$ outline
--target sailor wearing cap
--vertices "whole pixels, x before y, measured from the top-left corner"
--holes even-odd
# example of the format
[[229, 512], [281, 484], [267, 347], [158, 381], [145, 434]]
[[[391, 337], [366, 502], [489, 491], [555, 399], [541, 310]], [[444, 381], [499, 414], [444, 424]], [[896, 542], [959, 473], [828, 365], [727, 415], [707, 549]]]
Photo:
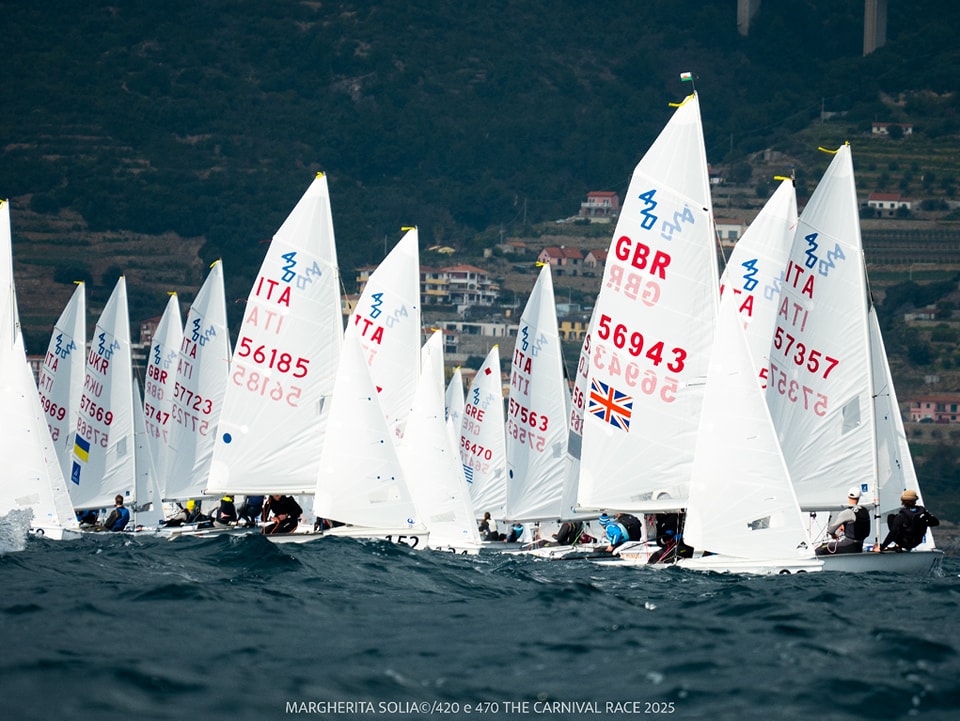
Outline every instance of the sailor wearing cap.
[[860, 553], [863, 549], [863, 542], [870, 535], [871, 525], [869, 512], [859, 505], [861, 491], [859, 487], [851, 487], [848, 492], [847, 499], [848, 506], [832, 518], [827, 528], [827, 532], [831, 539], [816, 549], [816, 555], [829, 555], [843, 553]]
[[927, 529], [939, 525], [939, 520], [924, 507], [918, 504], [919, 497], [916, 491], [910, 489], [903, 492], [900, 499], [902, 506], [897, 514], [890, 514], [887, 519], [889, 531], [882, 543], [874, 549], [882, 552], [892, 545], [896, 552], [908, 551], [915, 548], [923, 542]]

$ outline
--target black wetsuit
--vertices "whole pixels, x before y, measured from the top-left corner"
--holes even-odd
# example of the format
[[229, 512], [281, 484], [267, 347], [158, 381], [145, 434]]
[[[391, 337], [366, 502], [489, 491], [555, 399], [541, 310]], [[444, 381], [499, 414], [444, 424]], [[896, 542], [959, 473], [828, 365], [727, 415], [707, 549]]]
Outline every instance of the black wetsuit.
[[301, 507], [292, 496], [282, 496], [278, 499], [271, 496], [266, 501], [263, 511], [265, 519], [272, 513], [274, 517], [284, 515], [283, 519], [278, 521], [272, 526], [266, 526], [264, 532], [269, 534], [278, 533], [289, 533], [296, 529], [303, 511]]

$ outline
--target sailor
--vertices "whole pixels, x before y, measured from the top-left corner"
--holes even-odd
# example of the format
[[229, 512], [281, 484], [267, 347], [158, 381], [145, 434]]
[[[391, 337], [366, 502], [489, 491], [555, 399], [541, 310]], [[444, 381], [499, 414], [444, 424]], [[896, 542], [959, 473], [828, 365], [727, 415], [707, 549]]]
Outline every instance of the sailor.
[[248, 527], [257, 525], [260, 521], [263, 508], [264, 496], [260, 495], [250, 495], [245, 497], [244, 503], [239, 512], [238, 520], [243, 520]]
[[126, 526], [130, 519], [130, 512], [124, 505], [124, 501], [123, 496], [118, 494], [115, 498], [115, 506], [107, 518], [103, 526], [103, 530], [114, 532], [122, 531]]
[[897, 514], [890, 514], [887, 519], [889, 531], [880, 545], [875, 547], [875, 551], [883, 551], [893, 544], [893, 550], [898, 552], [910, 550], [917, 547], [923, 541], [927, 528], [938, 526], [940, 522], [937, 518], [921, 505], [917, 505], [918, 495], [915, 490], [905, 490], [901, 496], [902, 506]]
[[827, 555], [849, 553], [861, 553], [864, 541], [868, 537], [871, 527], [869, 512], [859, 505], [861, 493], [859, 487], [853, 487], [849, 489], [847, 498], [848, 504], [828, 525], [827, 532], [831, 539], [816, 549], [816, 555]]
[[624, 524], [617, 520], [611, 518], [608, 514], [604, 513], [599, 517], [598, 522], [604, 530], [604, 535], [609, 543], [604, 550], [610, 552], [630, 539], [629, 531]]
[[215, 526], [219, 528], [225, 528], [236, 524], [238, 519], [237, 511], [232, 496], [227, 495], [222, 497], [218, 508], [214, 515], [213, 521]]
[[[298, 526], [303, 510], [293, 497], [279, 494], [273, 494], [267, 500], [263, 509], [263, 518], [273, 523], [264, 527], [264, 534], [287, 533], [293, 532]], [[273, 518], [269, 518], [272, 512]]]
[[188, 499], [184, 507], [181, 507], [179, 511], [170, 518], [165, 520], [162, 525], [170, 527], [174, 527], [197, 522], [201, 519], [200, 508], [195, 499]]
[[520, 542], [521, 539], [524, 533], [524, 527], [522, 523], [518, 522], [513, 522], [510, 532], [504, 539], [505, 542]]

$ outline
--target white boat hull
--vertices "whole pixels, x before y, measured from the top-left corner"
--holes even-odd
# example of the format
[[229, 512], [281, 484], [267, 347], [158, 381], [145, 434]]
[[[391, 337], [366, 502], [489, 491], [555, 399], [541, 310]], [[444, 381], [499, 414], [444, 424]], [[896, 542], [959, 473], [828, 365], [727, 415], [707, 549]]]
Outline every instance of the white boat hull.
[[81, 538], [83, 532], [78, 529], [70, 529], [57, 526], [52, 526], [48, 527], [36, 527], [30, 529], [30, 534], [35, 537], [39, 537], [57, 541], [66, 540], [77, 540]]
[[406, 545], [412, 548], [428, 548], [429, 532], [402, 528], [375, 528], [345, 525], [325, 530], [321, 532], [308, 531], [285, 534], [269, 534], [265, 537], [273, 543], [305, 543], [323, 538], [334, 537], [354, 538], [378, 540], [386, 540]]
[[876, 553], [870, 552], [851, 554], [840, 554], [821, 556], [825, 571], [834, 571], [858, 573], [873, 572], [886, 572], [915, 575], [937, 575], [941, 573], [943, 551], [936, 549], [931, 550], [916, 550], [901, 553], [891, 552]]

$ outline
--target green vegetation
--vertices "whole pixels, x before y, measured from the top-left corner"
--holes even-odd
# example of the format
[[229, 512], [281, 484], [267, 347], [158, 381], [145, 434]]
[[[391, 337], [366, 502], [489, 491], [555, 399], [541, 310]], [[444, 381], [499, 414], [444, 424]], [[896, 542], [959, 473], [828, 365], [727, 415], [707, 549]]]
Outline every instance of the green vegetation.
[[[899, 160], [872, 159], [880, 185], [952, 195], [960, 169], [930, 151], [958, 128], [956, 32], [960, 25], [960, 6], [929, 0], [891, 4], [887, 46], [862, 58], [862, 0], [789, 0], [763, 4], [746, 39], [736, 33], [735, 2], [610, 3], [590, 9], [571, 1], [461, 5], [440, 0], [321, 3], [281, 0], [265, 3], [101, 0], [81, 4], [47, 0], [4, 14], [5, 81], [0, 88], [0, 192], [43, 216], [66, 210], [79, 213], [88, 230], [203, 238], [202, 261], [222, 257], [240, 289], [248, 285], [263, 252], [259, 242], [271, 236], [318, 169], [329, 172], [342, 268], [379, 261], [386, 238], [396, 240], [403, 225], [419, 224], [424, 244], [469, 248], [491, 228], [516, 233], [541, 221], [571, 216], [589, 189], [623, 190], [636, 159], [669, 117], [669, 104], [690, 90], [678, 73], [694, 70], [703, 105], [709, 159], [747, 178], [751, 153], [770, 146], [796, 157], [799, 187], [811, 188], [825, 164], [814, 145], [842, 142], [877, 119], [915, 122], [914, 136], [884, 141]], [[843, 114], [842, 121], [812, 126], [822, 109]], [[907, 143], [916, 153], [900, 157]]]

